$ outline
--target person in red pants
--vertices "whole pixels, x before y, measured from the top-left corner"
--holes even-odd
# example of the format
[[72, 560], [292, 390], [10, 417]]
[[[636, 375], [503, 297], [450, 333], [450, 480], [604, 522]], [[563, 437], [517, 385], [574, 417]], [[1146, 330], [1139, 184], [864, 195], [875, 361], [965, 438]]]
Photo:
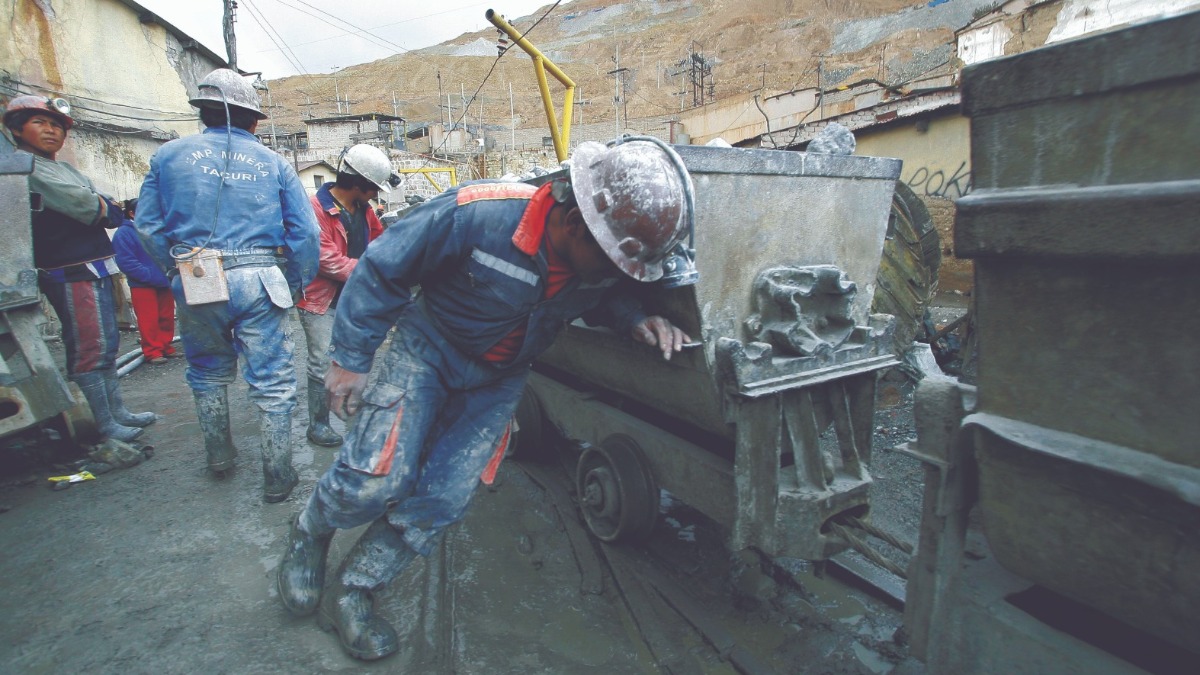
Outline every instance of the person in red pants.
[[165, 363], [168, 357], [178, 355], [171, 343], [174, 337], [175, 319], [175, 306], [169, 280], [143, 249], [136, 229], [133, 225], [137, 199], [131, 199], [124, 204], [126, 219], [113, 236], [113, 246], [118, 267], [126, 276], [130, 288], [132, 304], [141, 337], [142, 352], [148, 363], [155, 364]]

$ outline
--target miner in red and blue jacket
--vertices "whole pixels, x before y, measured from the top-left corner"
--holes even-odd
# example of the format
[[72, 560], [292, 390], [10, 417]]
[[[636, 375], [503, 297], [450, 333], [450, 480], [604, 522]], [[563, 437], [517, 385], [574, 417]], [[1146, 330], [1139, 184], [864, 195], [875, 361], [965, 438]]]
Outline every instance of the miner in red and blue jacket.
[[[635, 294], [639, 281], [659, 278], [663, 256], [687, 233], [683, 164], [670, 161], [668, 145], [626, 143], [612, 148], [586, 142], [576, 150], [569, 177], [537, 187], [522, 183], [478, 183], [452, 188], [410, 212], [369, 245], [342, 292], [333, 333], [326, 384], [332, 410], [341, 417], [355, 415], [338, 458], [321, 479], [293, 525], [277, 578], [283, 605], [297, 616], [319, 611], [318, 625], [337, 632], [344, 651], [359, 659], [379, 659], [398, 650], [396, 632], [373, 609], [372, 593], [388, 583], [417, 555], [428, 555], [444, 528], [460, 520], [479, 481], [491, 482], [509, 439], [509, 426], [533, 360], [547, 348], [566, 324], [583, 315], [660, 349], [666, 359], [690, 338], [662, 316], [646, 316]], [[321, 600], [327, 549], [335, 531], [372, 523], [346, 557], [331, 590]], [[397, 328], [373, 386], [363, 391], [377, 351], [391, 327]], [[420, 285], [419, 299], [409, 290]]]

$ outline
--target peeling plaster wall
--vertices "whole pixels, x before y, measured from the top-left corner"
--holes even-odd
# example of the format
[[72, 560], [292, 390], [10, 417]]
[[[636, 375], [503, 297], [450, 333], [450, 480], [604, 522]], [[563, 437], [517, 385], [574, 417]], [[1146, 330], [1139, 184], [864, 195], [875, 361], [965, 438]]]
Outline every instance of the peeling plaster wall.
[[1164, 18], [1200, 9], [1200, 0], [1053, 0], [1038, 2], [1030, 0], [1010, 0], [984, 19], [957, 35], [957, 55], [965, 65], [1039, 48], [1045, 45], [1098, 32], [1111, 30], [1131, 24]]
[[140, 23], [135, 6], [118, 0], [9, 0], [0, 4], [0, 19], [8, 36], [0, 44], [0, 98], [5, 101], [20, 92], [64, 96], [71, 101], [78, 124], [71, 132], [60, 158], [76, 165], [102, 189], [121, 199], [136, 196], [151, 155], [168, 138], [196, 133], [200, 128], [195, 111], [187, 102], [201, 77], [222, 64], [197, 50], [184, 45], [179, 38], [157, 23]]
[[981, 61], [997, 58], [1005, 54], [1005, 46], [1013, 36], [1013, 32], [1004, 22], [998, 22], [960, 33], [957, 42], [957, 55], [964, 65], [968, 65]]
[[1047, 44], [1074, 38], [1087, 34], [1133, 23], [1176, 15], [1200, 8], [1200, 1], [1194, 0], [1066, 0], [1059, 13], [1057, 24], [1046, 40]]

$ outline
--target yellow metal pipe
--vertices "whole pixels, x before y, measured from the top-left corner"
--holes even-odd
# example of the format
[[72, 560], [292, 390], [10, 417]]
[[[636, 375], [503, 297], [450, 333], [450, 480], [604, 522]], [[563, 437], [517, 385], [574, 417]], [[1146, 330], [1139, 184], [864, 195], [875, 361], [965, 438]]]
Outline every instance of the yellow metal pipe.
[[486, 18], [498, 28], [512, 38], [515, 44], [520, 47], [535, 59], [541, 59], [545, 62], [547, 69], [563, 86], [574, 88], [575, 84], [569, 77], [539, 51], [535, 46], [530, 43], [513, 27], [501, 16], [490, 9], [485, 12]]
[[438, 191], [443, 188], [435, 182], [431, 175], [435, 173], [448, 173], [450, 177], [450, 187], [457, 185], [457, 180], [456, 169], [453, 167], [427, 167], [429, 168], [405, 169], [395, 169], [396, 173], [403, 174], [422, 174]]
[[[557, 157], [560, 162], [565, 160], [569, 143], [575, 84], [568, 76], [526, 39], [500, 15], [490, 8], [485, 15], [490, 22], [507, 35], [533, 59], [536, 75]], [[566, 88], [561, 128], [555, 117], [553, 103], [546, 75], [547, 70]]]

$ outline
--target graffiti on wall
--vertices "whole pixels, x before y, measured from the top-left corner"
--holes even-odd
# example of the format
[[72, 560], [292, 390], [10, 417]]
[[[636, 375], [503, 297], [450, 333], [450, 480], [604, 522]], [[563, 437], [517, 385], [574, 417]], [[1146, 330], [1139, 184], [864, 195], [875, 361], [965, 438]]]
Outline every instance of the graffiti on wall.
[[972, 186], [972, 177], [967, 162], [963, 161], [956, 170], [948, 176], [944, 170], [925, 167], [918, 167], [904, 182], [919, 195], [955, 199], [965, 196], [971, 192]]

